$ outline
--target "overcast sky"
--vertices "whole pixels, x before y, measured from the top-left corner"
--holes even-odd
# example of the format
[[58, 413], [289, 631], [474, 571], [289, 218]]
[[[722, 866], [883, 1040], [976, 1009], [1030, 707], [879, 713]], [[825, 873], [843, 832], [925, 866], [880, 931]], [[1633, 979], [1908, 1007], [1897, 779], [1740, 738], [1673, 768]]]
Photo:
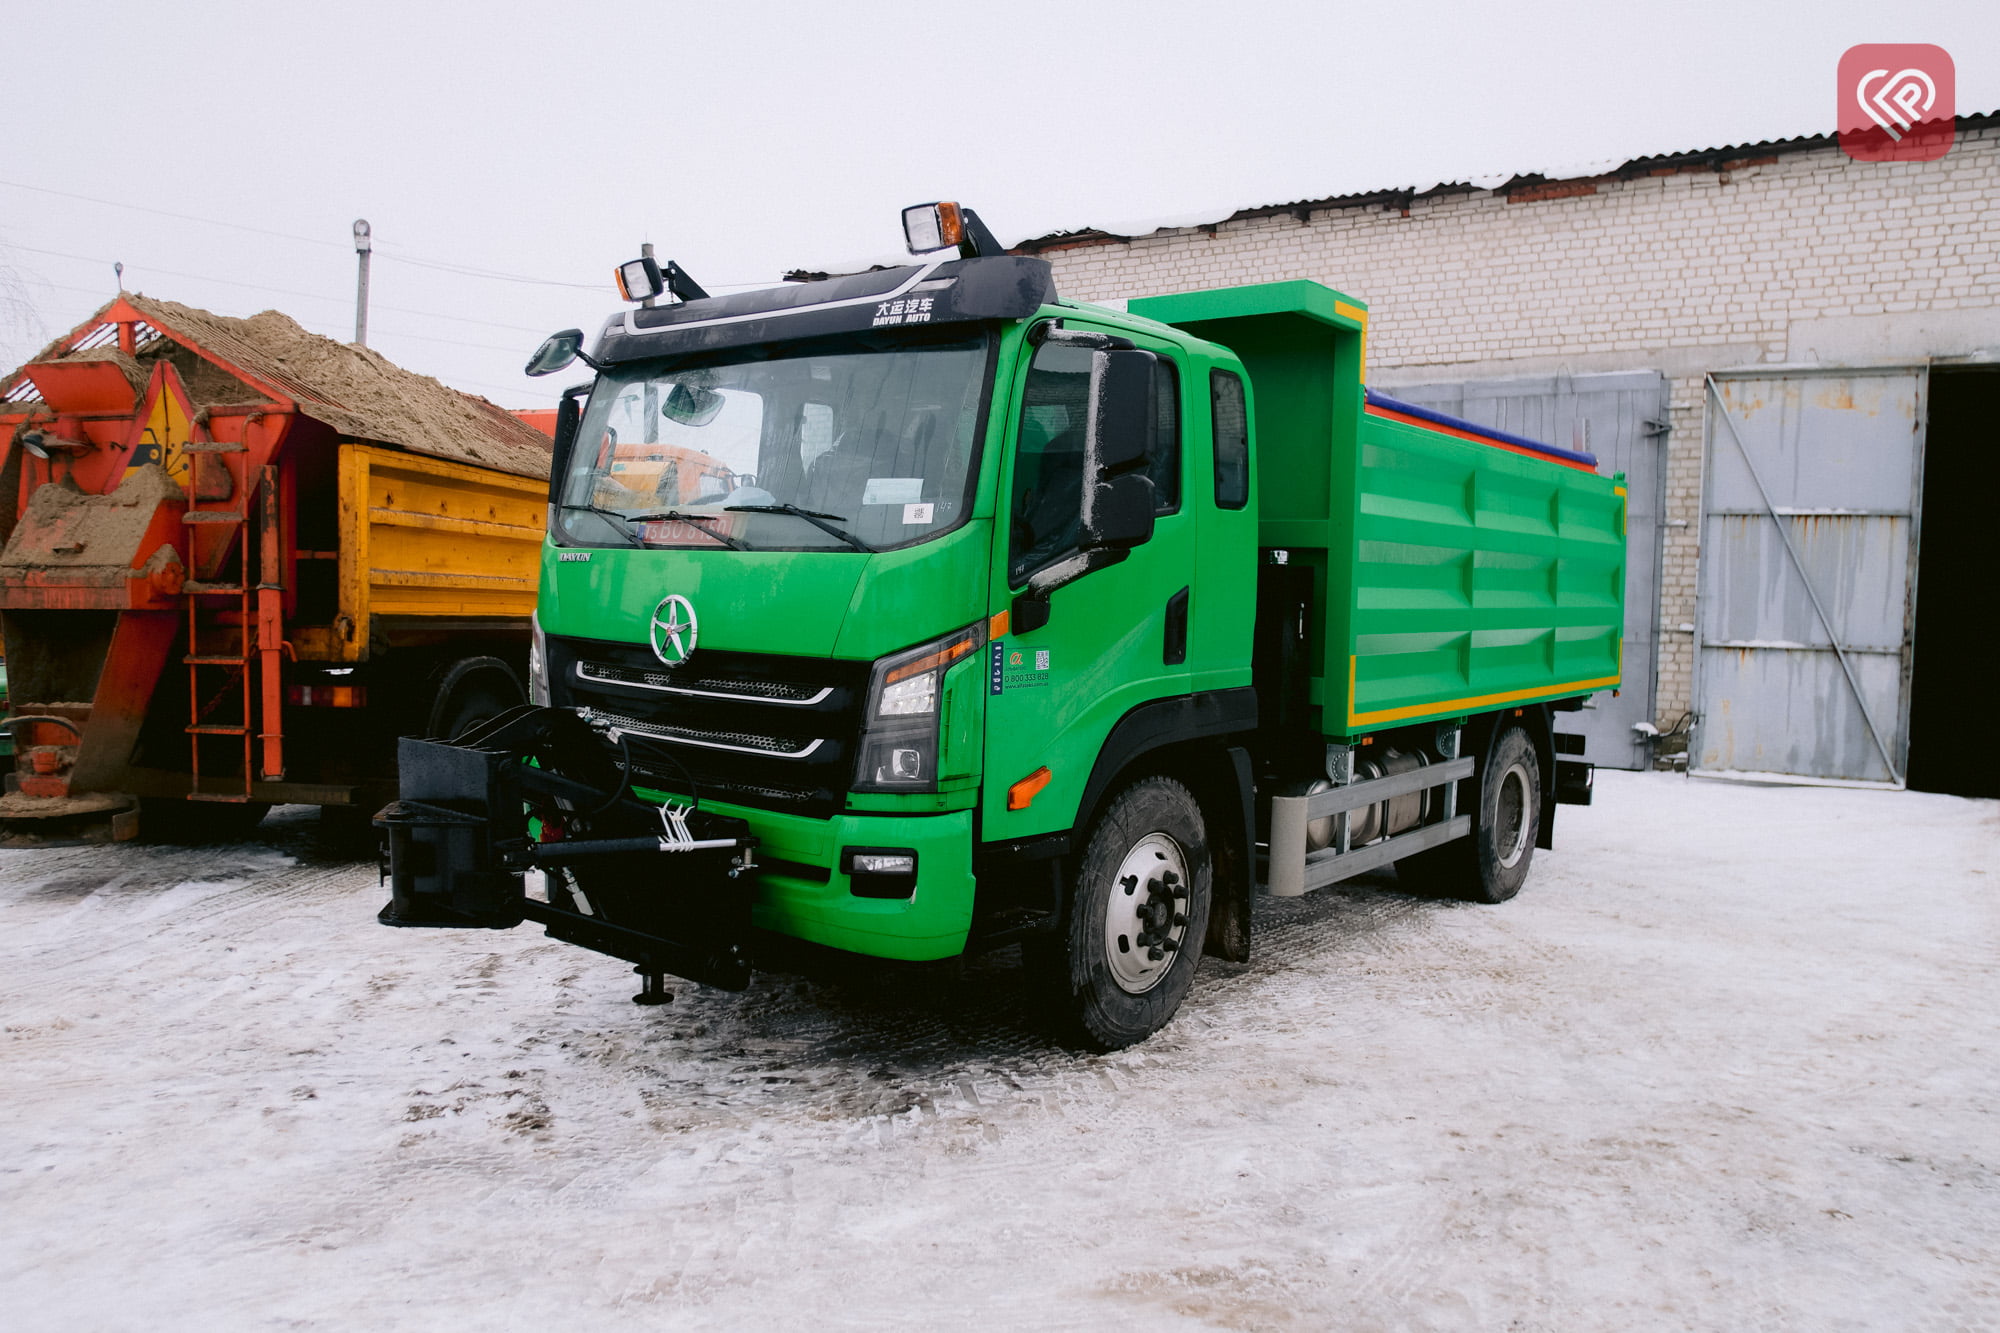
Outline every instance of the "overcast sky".
[[1955, 57], [1959, 111], [2000, 110], [2000, 4], [1852, 3], [1455, 6], [1402, 3], [859, 3], [598, 4], [594, 3], [96, 3], [71, 0], [14, 10], [1, 26], [0, 367], [12, 368], [113, 295], [116, 259], [130, 289], [238, 315], [275, 307], [328, 336], [353, 337], [353, 219], [368, 218], [377, 242], [369, 342], [402, 364], [513, 407], [549, 404], [555, 388], [518, 372], [542, 333], [573, 324], [592, 331], [617, 303], [610, 270], [649, 239], [709, 288], [774, 283], [788, 268], [858, 266], [900, 255], [899, 207], [944, 196], [974, 205], [1005, 242], [1057, 230], [1225, 215], [1237, 207], [1831, 131], [1838, 55], [1855, 42], [1933, 42]]

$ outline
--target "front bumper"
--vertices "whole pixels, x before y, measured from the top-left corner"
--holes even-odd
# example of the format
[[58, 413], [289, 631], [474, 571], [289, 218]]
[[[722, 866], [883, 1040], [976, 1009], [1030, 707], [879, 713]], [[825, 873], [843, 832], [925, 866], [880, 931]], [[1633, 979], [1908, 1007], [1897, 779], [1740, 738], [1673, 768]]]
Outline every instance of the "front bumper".
[[[399, 743], [400, 796], [374, 822], [385, 830], [392, 898], [378, 919], [394, 926], [507, 928], [532, 919], [553, 937], [633, 962], [643, 973], [669, 973], [731, 989], [748, 984], [751, 934], [759, 929], [870, 956], [913, 961], [952, 957], [964, 950], [972, 918], [971, 811], [916, 816], [851, 814], [820, 820], [710, 802], [684, 816], [678, 835], [660, 819], [672, 798], [643, 788], [625, 791], [612, 750], [570, 710], [529, 707], [514, 710], [457, 743], [406, 738]], [[843, 868], [843, 850], [858, 847], [908, 849], [919, 867], [907, 898], [860, 896]], [[528, 897], [524, 875], [544, 871], [548, 900]]]
[[[752, 914], [757, 928], [868, 956], [909, 961], [928, 961], [956, 956], [964, 951], [973, 918], [972, 811], [966, 810], [924, 815], [846, 814], [823, 820], [715, 803], [704, 803], [704, 808], [742, 818], [761, 843]], [[886, 899], [857, 896], [851, 878], [841, 870], [842, 850], [857, 847], [910, 849], [917, 857], [918, 872], [911, 897]]]

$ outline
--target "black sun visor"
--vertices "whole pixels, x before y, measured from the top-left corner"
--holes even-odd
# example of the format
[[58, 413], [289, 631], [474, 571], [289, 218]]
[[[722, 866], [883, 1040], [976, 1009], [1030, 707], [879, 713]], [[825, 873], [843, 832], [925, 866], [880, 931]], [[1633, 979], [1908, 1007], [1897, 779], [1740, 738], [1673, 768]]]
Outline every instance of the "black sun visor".
[[995, 256], [946, 260], [657, 307], [630, 309], [606, 321], [595, 355], [600, 362], [619, 362], [882, 328], [1026, 318], [1054, 299], [1053, 274], [1048, 261], [1033, 257]]

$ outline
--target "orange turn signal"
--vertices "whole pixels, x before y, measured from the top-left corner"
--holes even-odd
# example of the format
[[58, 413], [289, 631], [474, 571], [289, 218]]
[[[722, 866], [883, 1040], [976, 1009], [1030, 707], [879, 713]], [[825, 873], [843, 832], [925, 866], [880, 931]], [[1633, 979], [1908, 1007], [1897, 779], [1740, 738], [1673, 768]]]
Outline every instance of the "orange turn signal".
[[962, 244], [965, 239], [964, 221], [960, 208], [955, 202], [942, 201], [905, 208], [902, 214], [907, 244], [913, 255]]
[[1027, 809], [1032, 801], [1052, 780], [1052, 771], [1044, 765], [1008, 788], [1007, 807], [1010, 811]]
[[968, 634], [949, 643], [939, 650], [897, 667], [886, 674], [884, 680], [885, 684], [892, 684], [921, 673], [954, 663], [975, 649], [979, 645], [974, 635]]

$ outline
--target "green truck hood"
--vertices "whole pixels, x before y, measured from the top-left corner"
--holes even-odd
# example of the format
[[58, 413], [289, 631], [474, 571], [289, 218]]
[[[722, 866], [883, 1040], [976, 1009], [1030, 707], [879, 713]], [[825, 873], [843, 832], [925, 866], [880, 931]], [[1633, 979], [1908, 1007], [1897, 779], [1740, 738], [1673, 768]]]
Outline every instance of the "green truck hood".
[[676, 593], [690, 600], [698, 619], [698, 648], [868, 660], [961, 627], [984, 615], [990, 522], [977, 518], [938, 540], [901, 550], [867, 554], [849, 551], [738, 551], [725, 548], [653, 550], [545, 548], [538, 612], [543, 630], [552, 634], [634, 643], [647, 642], [652, 613], [663, 599]]

